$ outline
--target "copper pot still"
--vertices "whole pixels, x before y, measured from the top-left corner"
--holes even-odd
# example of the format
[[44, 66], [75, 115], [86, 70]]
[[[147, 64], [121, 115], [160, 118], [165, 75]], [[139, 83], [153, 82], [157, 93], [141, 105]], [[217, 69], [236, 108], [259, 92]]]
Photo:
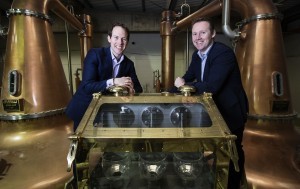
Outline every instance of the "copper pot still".
[[67, 162], [66, 158], [70, 144], [68, 138], [69, 134], [73, 133], [72, 123], [64, 114], [64, 110], [71, 97], [71, 95], [56, 46], [52, 30], [52, 19], [49, 15], [50, 10], [69, 23], [78, 30], [82, 30], [83, 26], [79, 20], [64, 7], [59, 0], [14, 0], [10, 8], [7, 12], [9, 17], [9, 25], [3, 74], [3, 87], [1, 91], [0, 122], [0, 184], [1, 188], [11, 189], [20, 188], [62, 188], [73, 177], [72, 172], [67, 172]]

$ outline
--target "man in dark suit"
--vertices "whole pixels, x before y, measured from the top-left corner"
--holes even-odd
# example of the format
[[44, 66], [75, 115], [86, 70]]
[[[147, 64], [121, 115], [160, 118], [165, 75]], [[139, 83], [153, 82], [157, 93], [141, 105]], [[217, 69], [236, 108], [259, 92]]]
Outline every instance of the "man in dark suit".
[[90, 49], [85, 58], [81, 83], [69, 104], [66, 110], [66, 114], [74, 121], [74, 132], [79, 124], [92, 99], [92, 94], [100, 92], [104, 94], [106, 93], [109, 87], [114, 85], [127, 87], [130, 93], [141, 93], [143, 90], [136, 74], [134, 63], [127, 57], [123, 53], [127, 46], [130, 34], [128, 28], [124, 25], [116, 22], [109, 31], [107, 37], [110, 47], [102, 48], [94, 48]]
[[176, 86], [170, 92], [177, 92], [177, 88], [183, 85], [190, 85], [196, 88], [197, 93], [201, 94], [205, 92], [212, 93], [215, 102], [219, 110], [232, 133], [237, 136], [237, 140], [235, 141], [239, 157], [239, 162], [240, 172], [236, 172], [232, 162], [230, 162], [229, 171], [228, 189], [236, 189], [240, 188], [240, 183], [242, 175], [244, 171], [244, 152], [242, 146], [243, 133], [248, 111], [248, 101], [244, 90], [242, 84], [239, 67], [234, 53], [232, 49], [221, 43], [213, 41], [216, 34], [213, 24], [209, 18], [202, 18], [195, 20], [192, 24], [192, 41], [197, 50], [193, 53], [191, 63], [184, 76], [176, 78], [174, 85]]

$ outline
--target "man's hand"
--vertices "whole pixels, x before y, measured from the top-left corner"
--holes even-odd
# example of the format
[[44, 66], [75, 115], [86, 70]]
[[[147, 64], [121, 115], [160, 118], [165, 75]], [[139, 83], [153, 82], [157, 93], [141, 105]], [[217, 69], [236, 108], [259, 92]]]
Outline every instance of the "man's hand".
[[183, 78], [179, 77], [177, 77], [174, 83], [174, 85], [178, 88], [185, 84], [185, 80]]
[[130, 77], [122, 77], [120, 78], [115, 78], [114, 81], [114, 85], [119, 86], [128, 86], [133, 88], [133, 83]]

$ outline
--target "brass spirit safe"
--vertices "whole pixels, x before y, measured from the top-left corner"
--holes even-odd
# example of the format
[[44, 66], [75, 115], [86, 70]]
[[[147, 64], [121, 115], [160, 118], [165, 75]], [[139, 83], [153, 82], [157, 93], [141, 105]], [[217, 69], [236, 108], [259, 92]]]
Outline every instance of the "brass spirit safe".
[[124, 189], [149, 188], [173, 189], [190, 188], [203, 188], [207, 189], [214, 188], [227, 188], [228, 171], [230, 158], [234, 163], [237, 171], [239, 169], [237, 163], [238, 158], [235, 143], [236, 136], [231, 134], [216, 106], [210, 93], [194, 96], [188, 95], [178, 95], [163, 93], [147, 93], [130, 96], [124, 96], [119, 94], [114, 96], [104, 96], [100, 94], [95, 94], [79, 126], [73, 135], [69, 137], [71, 143], [68, 158], [68, 171], [74, 170], [74, 178], [78, 188], [105, 189], [117, 188]]

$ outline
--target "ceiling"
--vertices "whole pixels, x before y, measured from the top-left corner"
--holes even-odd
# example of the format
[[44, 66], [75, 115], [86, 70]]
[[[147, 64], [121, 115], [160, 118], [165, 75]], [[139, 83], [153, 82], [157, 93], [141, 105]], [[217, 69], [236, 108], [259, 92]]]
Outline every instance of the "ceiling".
[[[192, 13], [214, 0], [64, 0], [64, 2], [71, 3], [80, 9], [89, 12], [97, 12], [101, 11], [110, 12], [129, 12], [142, 13], [146, 14], [149, 13], [156, 14], [160, 14], [164, 10], [172, 10], [178, 13], [182, 10], [188, 10]], [[283, 14], [284, 18], [282, 21], [283, 31], [286, 31], [291, 23], [298, 25], [296, 28], [300, 33], [300, 0], [272, 0], [279, 11]], [[293, 31], [295, 28], [293, 26]]]
[[[213, 0], [61, 0], [62, 3], [66, 5], [72, 5], [75, 11], [87, 13], [91, 15], [101, 12], [108, 12], [113, 14], [116, 13], [129, 13], [127, 12], [138, 14], [158, 14], [160, 15], [163, 10], [172, 10], [177, 13], [181, 12], [182, 7], [185, 12], [190, 11], [188, 12], [192, 13], [207, 4]], [[283, 31], [288, 30], [290, 24], [297, 25], [297, 27], [293, 26], [293, 31], [300, 32], [300, 0], [272, 0], [280, 12], [283, 14], [284, 18], [282, 21]], [[9, 9], [11, 4], [14, 0], [1, 0], [0, 9], [2, 17], [6, 10]], [[1, 18], [0, 21], [1, 24]]]
[[[214, 0], [64, 0], [61, 2], [76, 4], [81, 7], [88, 10], [105, 11], [133, 12], [156, 13], [160, 13], [164, 10], [171, 10], [180, 11], [182, 5], [185, 4], [189, 5], [192, 13], [196, 10], [209, 3]], [[273, 0], [274, 4], [282, 11], [285, 11], [300, 4], [300, 0]]]

